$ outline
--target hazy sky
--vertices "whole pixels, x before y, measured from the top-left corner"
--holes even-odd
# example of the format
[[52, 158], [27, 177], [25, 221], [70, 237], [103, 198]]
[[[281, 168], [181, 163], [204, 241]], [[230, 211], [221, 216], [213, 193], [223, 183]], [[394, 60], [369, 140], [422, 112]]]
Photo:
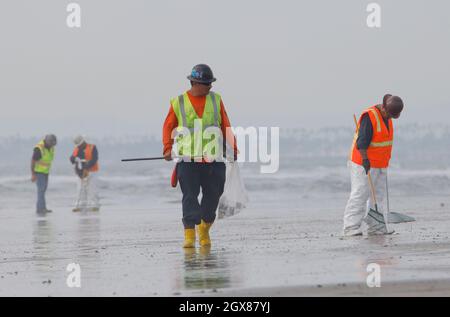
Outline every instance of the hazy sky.
[[[213, 88], [222, 95], [233, 126], [321, 127], [353, 125], [352, 114], [380, 100], [385, 91], [400, 95], [407, 105], [401, 124], [412, 122], [450, 122], [450, 2], [446, 0], [421, 1], [401, 0], [377, 0], [382, 9], [382, 29], [369, 29], [366, 24], [366, 5], [374, 1], [352, 0], [305, 1], [219, 0], [75, 0], [2, 0], [0, 4], [0, 136], [19, 133], [23, 135], [41, 135], [49, 131], [65, 136], [80, 133], [96, 136], [130, 134], [160, 134], [163, 121], [168, 111], [170, 98], [179, 94], [189, 87], [186, 77], [195, 63], [209, 63], [218, 79]], [[66, 24], [66, 5], [71, 2], [80, 3], [82, 10], [82, 25], [80, 29], [69, 29]]]

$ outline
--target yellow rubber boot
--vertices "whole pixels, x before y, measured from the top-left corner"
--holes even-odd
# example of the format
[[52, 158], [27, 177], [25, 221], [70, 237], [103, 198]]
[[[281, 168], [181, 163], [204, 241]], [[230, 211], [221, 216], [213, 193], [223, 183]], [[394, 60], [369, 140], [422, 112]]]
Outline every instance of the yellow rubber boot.
[[183, 248], [195, 248], [195, 244], [196, 236], [195, 229], [185, 229], [185, 238], [183, 246]]
[[198, 225], [199, 242], [201, 247], [210, 246], [211, 244], [211, 239], [210, 241], [209, 231], [212, 225], [212, 223], [207, 223], [202, 220], [200, 225]]

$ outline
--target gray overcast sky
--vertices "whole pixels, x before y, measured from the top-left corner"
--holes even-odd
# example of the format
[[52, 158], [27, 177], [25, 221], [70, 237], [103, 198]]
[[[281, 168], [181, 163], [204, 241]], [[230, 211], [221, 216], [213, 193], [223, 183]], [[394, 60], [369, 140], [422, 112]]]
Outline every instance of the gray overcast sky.
[[373, 1], [351, 0], [270, 1], [254, 0], [160, 0], [77, 0], [82, 9], [82, 29], [69, 29], [66, 25], [66, 5], [73, 1], [55, 0], [2, 0], [0, 4], [0, 136], [19, 133], [23, 135], [41, 135], [50, 130], [65, 136], [80, 133], [94, 136], [132, 134], [159, 134], [169, 106], [169, 99], [188, 88], [187, 74], [195, 63], [209, 63], [218, 79], [213, 88], [222, 94], [233, 126], [323, 127], [352, 125], [352, 114], [380, 100], [385, 91], [403, 96], [407, 107], [401, 122], [450, 122], [449, 76], [450, 72], [450, 0], [421, 1], [401, 0], [377, 0], [382, 9], [382, 29], [369, 29], [366, 25], [366, 5]]

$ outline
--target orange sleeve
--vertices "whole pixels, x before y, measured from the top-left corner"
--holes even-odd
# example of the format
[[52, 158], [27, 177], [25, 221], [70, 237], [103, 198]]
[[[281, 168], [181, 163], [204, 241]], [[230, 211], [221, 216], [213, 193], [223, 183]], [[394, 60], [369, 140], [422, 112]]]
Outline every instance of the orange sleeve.
[[221, 120], [222, 118], [221, 126], [222, 134], [225, 136], [226, 140], [230, 146], [234, 149], [234, 153], [236, 156], [238, 152], [236, 139], [231, 129], [226, 129], [230, 127], [231, 127], [230, 121], [226, 112], [224, 104], [222, 100], [221, 101]]
[[175, 113], [173, 110], [172, 104], [171, 106], [170, 104], [170, 108], [167, 116], [164, 123], [163, 130], [163, 154], [168, 152], [172, 150], [172, 147], [174, 142], [172, 138], [172, 132], [178, 125], [178, 121]]

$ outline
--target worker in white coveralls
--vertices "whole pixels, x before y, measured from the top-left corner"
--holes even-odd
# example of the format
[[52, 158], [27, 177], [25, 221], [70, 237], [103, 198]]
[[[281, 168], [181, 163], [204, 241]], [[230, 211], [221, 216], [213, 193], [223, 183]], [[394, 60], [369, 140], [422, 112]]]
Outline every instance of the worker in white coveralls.
[[99, 199], [97, 191], [97, 173], [99, 169], [99, 165], [98, 161], [99, 157], [96, 145], [87, 143], [83, 136], [78, 136], [74, 138], [75, 148], [71, 157], [70, 158], [71, 163], [75, 166], [75, 171], [80, 180], [78, 186], [78, 197], [75, 205], [74, 212], [86, 210], [93, 211], [98, 211], [100, 207]]
[[368, 174], [370, 173], [375, 189], [378, 211], [383, 216], [383, 202], [386, 195], [386, 184], [387, 170], [390, 161], [394, 137], [394, 129], [392, 119], [397, 119], [399, 118], [404, 106], [402, 99], [397, 96], [385, 95], [382, 104], [378, 104], [367, 109], [363, 112], [358, 122], [350, 156], [349, 166], [351, 171], [351, 193], [345, 210], [344, 219], [344, 227], [343, 232], [344, 236], [355, 236], [362, 235], [362, 223], [364, 222], [367, 226], [367, 234], [372, 235], [393, 233], [387, 229], [386, 221], [387, 217], [374, 217], [372, 213], [375, 204], [370, 194], [370, 187], [368, 179]]

